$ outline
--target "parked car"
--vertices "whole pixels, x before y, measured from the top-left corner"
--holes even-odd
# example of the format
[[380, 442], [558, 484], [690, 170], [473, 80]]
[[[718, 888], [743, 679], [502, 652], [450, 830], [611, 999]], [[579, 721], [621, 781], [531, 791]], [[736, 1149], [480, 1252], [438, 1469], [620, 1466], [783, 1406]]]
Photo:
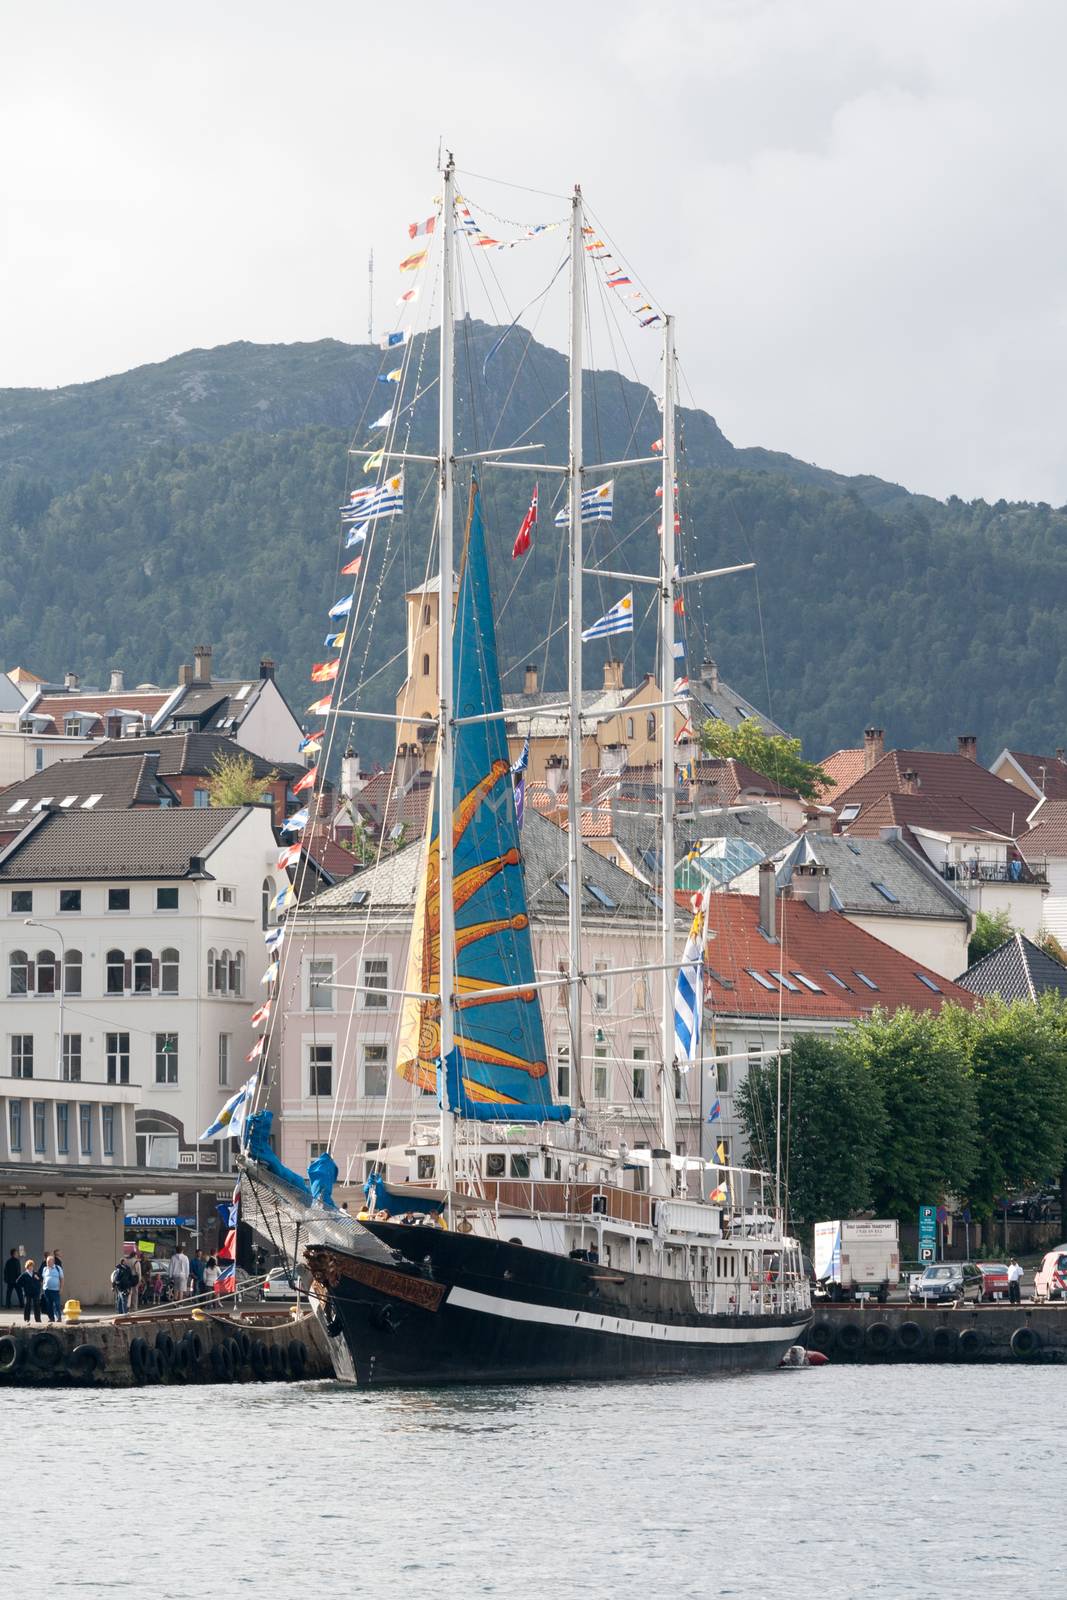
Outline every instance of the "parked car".
[[1060, 1192], [1058, 1186], [1046, 1185], [1011, 1196], [1004, 1197], [996, 1202], [998, 1213], [1014, 1218], [1031, 1222], [1058, 1219], [1061, 1213]]
[[261, 1285], [260, 1297], [265, 1300], [296, 1300], [300, 1292], [299, 1282], [287, 1268], [279, 1267], [271, 1270]]
[[981, 1275], [981, 1299], [993, 1302], [998, 1296], [1007, 1297], [1009, 1285], [1006, 1263], [979, 1261], [974, 1264]]
[[924, 1271], [917, 1285], [910, 1292], [910, 1299], [914, 1302], [942, 1303], [948, 1301], [970, 1299], [976, 1304], [982, 1297], [983, 1276], [976, 1263], [941, 1263], [928, 1266]]
[[1062, 1244], [1046, 1253], [1035, 1275], [1034, 1290], [1035, 1298], [1039, 1300], [1067, 1299], [1067, 1244]]

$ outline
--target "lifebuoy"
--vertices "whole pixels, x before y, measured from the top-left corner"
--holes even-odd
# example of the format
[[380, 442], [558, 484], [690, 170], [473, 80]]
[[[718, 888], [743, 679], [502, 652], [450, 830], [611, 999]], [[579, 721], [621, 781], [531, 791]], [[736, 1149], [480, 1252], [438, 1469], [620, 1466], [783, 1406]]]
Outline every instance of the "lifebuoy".
[[66, 1368], [69, 1375], [78, 1379], [89, 1379], [106, 1367], [106, 1358], [101, 1348], [91, 1344], [82, 1344], [75, 1347], [67, 1359]]
[[957, 1331], [952, 1327], [945, 1325], [938, 1325], [931, 1334], [931, 1348], [934, 1356], [940, 1359], [946, 1359], [954, 1355], [958, 1342]]
[[64, 1351], [62, 1343], [56, 1334], [50, 1331], [35, 1334], [30, 1341], [30, 1357], [44, 1371], [54, 1370], [63, 1359]]
[[27, 1352], [24, 1340], [14, 1333], [0, 1337], [0, 1375], [7, 1375], [18, 1371], [25, 1359]]
[[856, 1322], [845, 1322], [837, 1329], [837, 1346], [843, 1353], [853, 1354], [862, 1346], [864, 1338], [863, 1330]]
[[1041, 1344], [1040, 1334], [1031, 1326], [1025, 1325], [1014, 1330], [1011, 1337], [1010, 1346], [1013, 1354], [1018, 1358], [1024, 1359], [1036, 1354]]
[[892, 1330], [889, 1324], [885, 1322], [875, 1322], [866, 1328], [864, 1336], [865, 1345], [873, 1354], [882, 1354], [888, 1351], [892, 1344], [893, 1338]]
[[834, 1341], [834, 1327], [829, 1321], [823, 1320], [813, 1324], [808, 1337], [809, 1347], [825, 1354], [832, 1346]]
[[925, 1331], [922, 1326], [913, 1321], [906, 1321], [896, 1330], [896, 1343], [901, 1350], [907, 1353], [916, 1353], [922, 1349], [926, 1338]]

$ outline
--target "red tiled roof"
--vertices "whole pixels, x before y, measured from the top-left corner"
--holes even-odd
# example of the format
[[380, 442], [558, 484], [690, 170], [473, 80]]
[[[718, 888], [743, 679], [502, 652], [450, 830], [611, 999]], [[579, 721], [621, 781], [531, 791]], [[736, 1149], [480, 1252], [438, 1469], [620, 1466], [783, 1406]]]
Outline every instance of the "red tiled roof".
[[[825, 1018], [829, 1023], [860, 1019], [879, 1006], [891, 1012], [906, 1007], [916, 1011], [937, 1011], [950, 1002], [972, 1009], [977, 997], [857, 927], [838, 911], [816, 912], [805, 902], [782, 896], [777, 904], [778, 942], [770, 943], [759, 930], [759, 896], [714, 893], [708, 897], [707, 1000], [717, 1015], [778, 1018], [780, 1006], [783, 1018]], [[796, 992], [781, 989], [771, 970], [782, 971], [794, 985]], [[799, 971], [823, 991], [815, 995], [792, 974]], [[677, 903], [688, 910], [692, 896], [677, 891]], [[860, 970], [878, 987], [872, 990], [856, 975]], [[757, 970], [771, 987], [766, 987], [746, 969]], [[830, 969], [848, 986], [846, 990], [831, 979]], [[920, 973], [936, 987], [930, 989], [920, 978]]]
[[[785, 785], [780, 785], [756, 771], [737, 758], [710, 758], [689, 760], [688, 756], [680, 755], [679, 762], [692, 766], [692, 781], [697, 784], [718, 785], [720, 799], [725, 803], [730, 804], [745, 796], [764, 795], [775, 798], [795, 799], [800, 798], [795, 790]], [[659, 782], [660, 766], [656, 764], [628, 767], [616, 777], [624, 783]]]
[[118, 694], [102, 693], [75, 693], [42, 697], [27, 714], [34, 717], [50, 717], [58, 728], [62, 726], [64, 717], [69, 714], [95, 715], [102, 720], [110, 713], [124, 710], [135, 711], [144, 715], [146, 719], [153, 717], [170, 696], [171, 691], [124, 691]]
[[835, 790], [844, 790], [863, 776], [865, 769], [865, 751], [861, 749], [839, 749], [818, 764], [832, 781], [832, 785], [823, 798], [828, 800]]
[[[1019, 790], [970, 759], [959, 754], [911, 750], [895, 750], [888, 753], [868, 771], [843, 792], [834, 791], [834, 804], [838, 811], [850, 804], [861, 804], [861, 817], [867, 807], [888, 794], [907, 794], [904, 772], [913, 771], [918, 775], [920, 797], [941, 802], [963, 802], [968, 810], [960, 814], [972, 819], [975, 812], [984, 820], [978, 825], [1012, 836], [1026, 829], [1027, 806]], [[928, 825], [945, 827], [945, 822]]]
[[1063, 799], [1045, 800], [1037, 812], [1034, 824], [1028, 831], [1019, 836], [1017, 843], [1020, 853], [1029, 861], [1044, 860], [1048, 857], [1067, 857], [1067, 800]]
[[387, 835], [394, 827], [401, 825], [405, 827], [408, 839], [421, 835], [424, 830], [433, 792], [432, 775], [427, 772], [419, 773], [408, 787], [397, 783], [392, 772], [386, 770], [373, 775], [355, 797], [357, 810], [379, 833]]
[[1039, 791], [1043, 792], [1048, 800], [1067, 800], [1067, 762], [1054, 756], [1045, 756], [1009, 750], [1010, 755]]
[[865, 805], [856, 819], [845, 825], [845, 831], [858, 837], [878, 837], [881, 827], [898, 825], [908, 833], [916, 827], [978, 840], [987, 840], [991, 837], [1010, 837], [994, 826], [986, 816], [960, 798], [940, 798], [921, 794], [889, 793]]

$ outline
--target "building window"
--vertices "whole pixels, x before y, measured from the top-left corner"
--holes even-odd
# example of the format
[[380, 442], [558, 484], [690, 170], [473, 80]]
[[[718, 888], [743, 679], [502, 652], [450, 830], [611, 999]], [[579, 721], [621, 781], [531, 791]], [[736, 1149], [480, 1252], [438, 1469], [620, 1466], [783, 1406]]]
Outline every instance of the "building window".
[[109, 1084], [130, 1084], [130, 1037], [129, 1033], [106, 1033], [106, 1058], [107, 1080]]
[[11, 895], [11, 910], [13, 914], [32, 914], [33, 906], [33, 895], [32, 890], [12, 890]]
[[171, 946], [162, 950], [160, 960], [160, 993], [168, 995], [177, 995], [179, 990], [179, 951]]
[[64, 963], [64, 994], [71, 996], [80, 996], [82, 992], [82, 954], [79, 950], [73, 949], [67, 952]]
[[599, 1100], [606, 1100], [608, 1096], [608, 1078], [607, 1051], [606, 1046], [595, 1046], [594, 1051], [593, 1084], [593, 1098]]
[[44, 758], [44, 749], [41, 747], [37, 747], [34, 752], [35, 766], [35, 772], [43, 771], [45, 763]]
[[207, 992], [209, 995], [215, 993], [216, 981], [216, 968], [217, 956], [214, 949], [209, 949], [207, 953]]
[[124, 953], [117, 949], [110, 949], [106, 956], [105, 975], [106, 994], [111, 995], [123, 995], [125, 987], [125, 962]]
[[593, 1007], [602, 1011], [607, 1009], [609, 1003], [608, 964], [607, 960], [595, 960], [592, 984], [592, 1001]]
[[150, 994], [152, 989], [152, 959], [151, 952], [144, 948], [138, 948], [134, 954], [133, 977], [133, 989], [135, 994]]
[[57, 1155], [69, 1155], [69, 1103], [57, 1103], [56, 1107], [57, 1127]]
[[195, 808], [208, 808], [210, 805], [210, 794], [208, 790], [204, 788], [194, 788], [193, 797], [193, 803]]
[[632, 1099], [643, 1101], [647, 1099], [647, 1065], [647, 1046], [632, 1046]]
[[557, 1098], [562, 1102], [569, 1102], [571, 1091], [571, 1053], [569, 1041], [557, 1044], [556, 1051], [556, 1084]]
[[243, 952], [235, 951], [231, 972], [232, 976], [232, 993], [237, 997], [243, 996], [245, 985], [245, 958]]
[[157, 1085], [173, 1085], [178, 1083], [178, 1034], [171, 1032], [155, 1034], [155, 1080]]
[[333, 1044], [323, 1044], [308, 1046], [309, 1086], [309, 1095], [313, 1097], [331, 1097], [332, 1091]]
[[108, 903], [107, 908], [109, 912], [128, 912], [130, 908], [130, 888], [108, 888]]
[[59, 912], [79, 913], [82, 908], [82, 893], [80, 889], [59, 889]]
[[36, 961], [36, 985], [37, 993], [41, 995], [54, 995], [58, 989], [59, 976], [56, 957], [53, 951], [46, 949], [37, 952]]
[[388, 1063], [388, 1046], [380, 1043], [369, 1043], [364, 1045], [363, 1056], [364, 1094], [368, 1097], [378, 1098], [386, 1096], [387, 1091]]
[[[716, 1092], [721, 1093], [730, 1093], [730, 1064], [728, 1060], [718, 1058], [715, 1065], [716, 1083]], [[730, 1053], [730, 1048], [728, 1044], [717, 1044], [715, 1048], [716, 1058], [728, 1057]]]
[[21, 1152], [22, 1146], [22, 1101], [12, 1100], [9, 1104], [9, 1138], [11, 1152]]
[[46, 1103], [42, 1101], [33, 1101], [33, 1146], [35, 1154], [44, 1154], [46, 1150]]
[[27, 994], [30, 989], [30, 965], [27, 953], [23, 950], [13, 950], [9, 956], [9, 995], [18, 996]]
[[652, 740], [656, 734], [656, 718], [655, 713], [648, 713], [646, 724], [647, 737]]
[[329, 1150], [328, 1143], [319, 1141], [309, 1141], [307, 1147], [307, 1161], [308, 1165], [323, 1155], [328, 1154]]
[[217, 902], [221, 904], [234, 905], [234, 891], [232, 887], [226, 886], [222, 886], [217, 889]]
[[676, 1101], [680, 1102], [688, 1099], [686, 1084], [687, 1075], [682, 1073], [678, 1065], [673, 1065], [673, 1074], [674, 1096]]
[[388, 995], [384, 992], [388, 987], [388, 959], [380, 957], [368, 957], [363, 960], [363, 1003], [365, 1008], [383, 1008], [388, 1006]]
[[424, 604], [423, 609], [423, 626], [429, 626], [431, 621], [431, 608], [428, 604]]
[[178, 892], [176, 888], [156, 889], [156, 911], [178, 911]]
[[329, 1012], [334, 1011], [334, 995], [331, 987], [334, 976], [334, 965], [332, 957], [310, 959], [308, 966], [308, 1010], [319, 1010]]
[[261, 888], [261, 923], [263, 931], [267, 931], [271, 927], [276, 925], [277, 919], [275, 907], [275, 890], [273, 880], [268, 878], [262, 881]]
[[626, 735], [627, 739], [632, 740], [634, 737], [634, 720], [631, 716], [626, 719]]
[[83, 1156], [92, 1156], [92, 1106], [87, 1104], [80, 1104], [79, 1109], [80, 1143], [80, 1151]]
[[78, 1034], [64, 1034], [63, 1039], [62, 1062], [62, 1077], [64, 1081], [77, 1082], [81, 1081], [82, 1059], [82, 1035]]
[[102, 1135], [103, 1155], [110, 1157], [114, 1156], [114, 1135], [115, 1109], [113, 1105], [103, 1105], [101, 1109], [102, 1123]]
[[34, 1040], [32, 1035], [17, 1034], [11, 1036], [11, 1048], [10, 1053], [12, 1077], [29, 1079], [33, 1077]]
[[221, 995], [228, 994], [231, 974], [230, 957], [230, 950], [223, 950], [216, 960], [215, 969], [215, 992]]
[[80, 737], [81, 733], [81, 722], [79, 717], [69, 717], [64, 720], [64, 736], [75, 738]]
[[221, 1032], [218, 1037], [218, 1082], [220, 1087], [229, 1087], [231, 1036]]
[[422, 659], [422, 672], [423, 676], [430, 676], [430, 657], [428, 653], [424, 653]]

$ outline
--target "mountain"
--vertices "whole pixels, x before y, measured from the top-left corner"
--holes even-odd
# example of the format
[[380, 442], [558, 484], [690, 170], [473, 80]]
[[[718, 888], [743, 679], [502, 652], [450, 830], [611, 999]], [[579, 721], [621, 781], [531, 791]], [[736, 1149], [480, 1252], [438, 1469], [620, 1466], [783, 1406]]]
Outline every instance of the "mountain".
[[[227, 345], [64, 390], [0, 390], [0, 664], [23, 664], [53, 679], [69, 667], [98, 682], [116, 665], [133, 681], [171, 682], [195, 642], [213, 642], [219, 674], [253, 671], [262, 653], [277, 659], [281, 684], [298, 710], [309, 701], [307, 663], [322, 656], [326, 609], [339, 592], [337, 510], [349, 481], [362, 481], [347, 448], [367, 442], [366, 421], [390, 404], [378, 350], [329, 341], [297, 346]], [[705, 411], [683, 413], [683, 559], [690, 572], [755, 559], [758, 572], [694, 587], [687, 596], [691, 650], [705, 641], [727, 680], [802, 738], [811, 756], [857, 741], [865, 723], [883, 725], [892, 744], [949, 747], [959, 731], [977, 733], [989, 757], [1004, 744], [1043, 750], [1064, 743], [1067, 710], [1067, 512], [1044, 505], [938, 502], [871, 477], [849, 478], [768, 450], [735, 448]], [[543, 442], [548, 461], [565, 455], [565, 360], [524, 333], [465, 322], [457, 342], [459, 450], [485, 449], [516, 440]], [[509, 549], [529, 496], [532, 475], [482, 469], [506, 664], [516, 687], [525, 660], [538, 661], [548, 688], [563, 684], [561, 543], [548, 514], [559, 482], [541, 475], [542, 520], [527, 567], [512, 565]], [[403, 672], [401, 594], [424, 577], [432, 517], [430, 469], [408, 468], [409, 516], [381, 527], [370, 562], [376, 601], [354, 644], [365, 705], [387, 709]], [[607, 461], [645, 452], [661, 427], [653, 396], [617, 372], [585, 376], [586, 459]], [[654, 559], [657, 467], [617, 475], [615, 522], [590, 529], [590, 564], [647, 573]], [[429, 451], [436, 426], [436, 349], [431, 339], [413, 352], [425, 398], [405, 420], [408, 450]], [[645, 615], [652, 590], [635, 590], [638, 623], [627, 673], [635, 679], [653, 662], [654, 625]], [[590, 620], [619, 596], [618, 581], [587, 579], [586, 615]], [[385, 748], [362, 724], [357, 741], [368, 755]], [[606, 646], [588, 650], [589, 681], [595, 681]]]

